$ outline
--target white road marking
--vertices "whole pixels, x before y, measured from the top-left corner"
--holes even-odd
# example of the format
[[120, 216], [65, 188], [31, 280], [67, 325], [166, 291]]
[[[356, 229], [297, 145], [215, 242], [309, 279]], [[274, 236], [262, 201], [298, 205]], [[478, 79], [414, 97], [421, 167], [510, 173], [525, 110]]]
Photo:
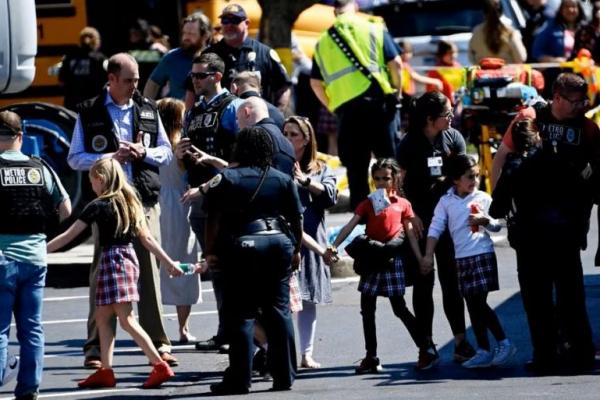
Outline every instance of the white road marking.
[[[141, 391], [141, 388], [124, 388], [122, 389], [109, 389], [101, 390], [99, 389], [83, 391], [84, 390], [75, 390], [67, 392], [45, 394], [42, 392], [38, 395], [38, 399], [51, 398], [57, 398], [72, 397], [76, 396], [97, 395], [110, 393], [127, 392]], [[11, 396], [12, 397], [4, 397], [0, 398], [0, 400], [11, 400], [15, 397]]]
[[[69, 319], [57, 320], [43, 321], [42, 324], [45, 325], [50, 325], [63, 324], [74, 323], [87, 322], [87, 318], [81, 318], [79, 319]], [[190, 315], [206, 315], [215, 314], [218, 312], [215, 310], [208, 311], [201, 311], [191, 312]], [[175, 317], [178, 315], [175, 313], [170, 313], [166, 314], [163, 314], [163, 317]], [[11, 327], [16, 327], [15, 323], [11, 323]]]

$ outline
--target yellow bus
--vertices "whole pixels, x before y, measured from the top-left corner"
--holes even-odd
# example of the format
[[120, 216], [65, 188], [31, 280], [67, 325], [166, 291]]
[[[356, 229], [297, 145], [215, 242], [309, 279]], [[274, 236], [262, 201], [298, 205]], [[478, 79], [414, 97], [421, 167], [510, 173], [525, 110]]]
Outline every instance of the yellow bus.
[[63, 101], [62, 89], [59, 85], [58, 76], [49, 74], [49, 69], [61, 60], [64, 54], [79, 44], [79, 33], [86, 24], [86, 0], [36, 0], [37, 27], [38, 37], [38, 46], [36, 60], [36, 73], [32, 85], [26, 90], [20, 93], [0, 95], [0, 107], [16, 103], [34, 101], [45, 102], [62, 105]]
[[[37, 19], [38, 45], [36, 60], [36, 73], [32, 85], [22, 93], [0, 95], [0, 107], [23, 102], [44, 102], [63, 106], [63, 90], [59, 83], [56, 71], [51, 71], [54, 66], [61, 61], [63, 56], [79, 45], [79, 33], [88, 23], [88, 12], [94, 12], [104, 0], [35, 0]], [[304, 11], [299, 17], [294, 25], [294, 34], [305, 53], [310, 57], [320, 33], [331, 25], [334, 19], [332, 6], [317, 4]], [[179, 21], [170, 21], [175, 15], [189, 13], [200, 10], [206, 14], [217, 25], [221, 11], [232, 0], [162, 0], [163, 5], [174, 11], [167, 22], [176, 27]], [[250, 20], [250, 36], [255, 37], [259, 28], [261, 9], [256, 0], [234, 0], [245, 8]], [[112, 14], [106, 13], [101, 16], [90, 15], [91, 20], [108, 27], [113, 28], [112, 23], [117, 21], [103, 21]], [[126, 7], [131, 17], [134, 1], [115, 12], [124, 13]], [[123, 44], [127, 42], [127, 37], [123, 35]], [[100, 26], [96, 26], [102, 34], [103, 30]], [[106, 1], [107, 6], [113, 2]], [[177, 31], [172, 35], [178, 35]]]

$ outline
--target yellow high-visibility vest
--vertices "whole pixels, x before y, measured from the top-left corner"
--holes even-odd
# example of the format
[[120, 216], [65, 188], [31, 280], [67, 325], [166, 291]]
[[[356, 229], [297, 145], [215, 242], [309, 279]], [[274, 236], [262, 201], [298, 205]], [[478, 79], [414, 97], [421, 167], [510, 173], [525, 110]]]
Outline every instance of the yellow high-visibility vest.
[[[327, 32], [323, 32], [315, 48], [315, 60], [318, 65], [325, 84], [325, 91], [329, 99], [329, 110], [333, 112], [341, 105], [357, 97], [368, 89], [372, 81], [364, 75], [347, 57]], [[368, 21], [353, 14], [343, 14], [336, 18], [334, 25], [340, 35], [346, 42], [361, 64], [367, 68], [373, 77], [379, 84], [384, 94], [394, 94], [395, 90], [391, 85], [384, 59], [383, 50], [383, 43], [384, 25], [378, 21]]]

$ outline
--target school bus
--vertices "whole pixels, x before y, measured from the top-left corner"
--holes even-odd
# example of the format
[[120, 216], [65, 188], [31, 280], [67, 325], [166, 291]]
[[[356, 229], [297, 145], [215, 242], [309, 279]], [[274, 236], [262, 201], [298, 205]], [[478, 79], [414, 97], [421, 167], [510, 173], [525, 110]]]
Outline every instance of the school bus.
[[36, 5], [38, 44], [36, 60], [36, 74], [30, 87], [21, 93], [0, 95], [0, 107], [16, 103], [32, 101], [45, 102], [62, 105], [63, 101], [62, 90], [59, 85], [58, 78], [48, 73], [48, 69], [60, 61], [66, 52], [77, 46], [79, 42], [79, 32], [86, 24], [86, 0], [35, 0]]
[[[113, 29], [112, 22], [103, 20], [117, 17], [109, 11], [97, 16], [98, 7], [105, 3], [108, 9], [117, 2], [102, 0], [35, 0], [37, 19], [38, 47], [35, 62], [36, 71], [34, 81], [28, 89], [20, 93], [0, 95], [0, 107], [23, 102], [44, 102], [63, 106], [63, 90], [59, 83], [55, 67], [67, 53], [79, 45], [79, 32], [87, 25], [103, 24], [105, 28], [97, 27], [103, 37]], [[177, 18], [198, 10], [203, 12], [214, 22], [218, 24], [220, 12], [230, 2], [237, 2], [247, 11], [250, 21], [250, 36], [256, 37], [260, 22], [261, 10], [257, 0], [157, 0], [170, 10], [169, 20], [162, 23], [178, 27]], [[294, 25], [294, 34], [305, 53], [310, 57], [320, 33], [331, 25], [334, 19], [332, 6], [317, 4], [302, 12]], [[118, 13], [136, 16], [134, 4], [142, 4], [144, 0], [122, 2]], [[123, 35], [122, 44], [126, 45], [127, 37]], [[178, 37], [178, 32], [174, 31], [171, 37]]]

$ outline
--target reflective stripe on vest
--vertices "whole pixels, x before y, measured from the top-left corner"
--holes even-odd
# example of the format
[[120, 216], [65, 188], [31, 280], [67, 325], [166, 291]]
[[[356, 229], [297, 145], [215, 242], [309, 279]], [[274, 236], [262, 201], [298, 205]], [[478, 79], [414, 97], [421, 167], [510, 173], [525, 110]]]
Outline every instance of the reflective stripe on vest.
[[[315, 49], [315, 60], [319, 66], [329, 101], [329, 111], [334, 111], [342, 104], [358, 96], [367, 90], [371, 82], [347, 57], [326, 31], [321, 37]], [[383, 25], [366, 21], [360, 17], [352, 15], [342, 15], [336, 20], [335, 25], [339, 33], [343, 37], [356, 56], [370, 72], [373, 79], [377, 81], [385, 94], [394, 93], [387, 74], [387, 69], [383, 68], [384, 64], [383, 53]]]

